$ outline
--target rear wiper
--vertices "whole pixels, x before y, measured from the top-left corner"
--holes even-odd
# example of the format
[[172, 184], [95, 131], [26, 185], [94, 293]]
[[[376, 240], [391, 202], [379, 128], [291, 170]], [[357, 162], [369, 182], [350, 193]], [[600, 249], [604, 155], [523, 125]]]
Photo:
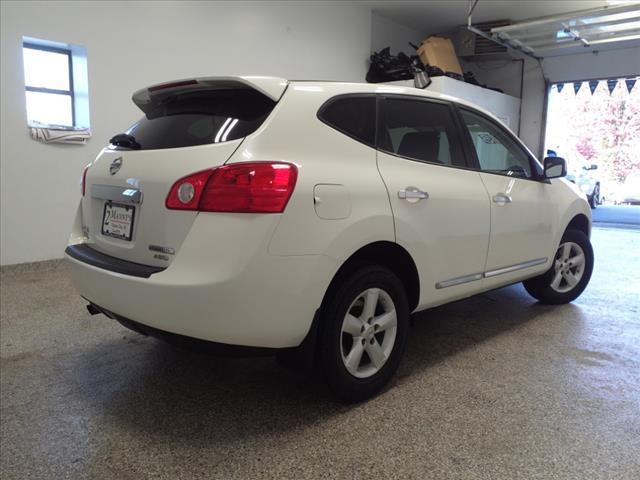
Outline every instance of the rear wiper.
[[116, 146], [137, 150], [141, 149], [141, 145], [137, 142], [134, 136], [124, 133], [113, 136], [110, 140], [110, 143]]

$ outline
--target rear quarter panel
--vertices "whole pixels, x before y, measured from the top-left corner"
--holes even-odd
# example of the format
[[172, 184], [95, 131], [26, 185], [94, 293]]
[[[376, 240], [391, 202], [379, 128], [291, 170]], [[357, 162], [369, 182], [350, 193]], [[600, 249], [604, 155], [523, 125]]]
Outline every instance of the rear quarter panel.
[[[335, 259], [344, 260], [361, 247], [377, 240], [395, 241], [393, 219], [386, 188], [377, 169], [375, 149], [359, 142], [325, 124], [317, 118], [317, 113], [323, 103], [334, 95], [347, 93], [344, 88], [330, 84], [293, 84], [287, 90], [268, 121], [253, 135], [248, 137], [227, 163], [247, 161], [282, 161], [294, 163], [298, 168], [298, 178], [294, 192], [270, 241], [269, 253], [275, 255], [326, 255]], [[348, 212], [347, 216], [331, 219], [319, 217], [314, 203], [332, 200], [318, 195], [314, 200], [314, 188], [320, 184], [340, 186], [340, 202], [349, 202], [342, 210]], [[328, 196], [333, 189], [322, 189]]]

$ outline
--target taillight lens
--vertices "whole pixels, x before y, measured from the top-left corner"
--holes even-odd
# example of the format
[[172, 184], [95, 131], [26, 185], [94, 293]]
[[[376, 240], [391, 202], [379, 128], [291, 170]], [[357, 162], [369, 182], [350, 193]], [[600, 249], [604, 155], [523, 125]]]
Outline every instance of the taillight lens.
[[[168, 209], [191, 210], [198, 210], [198, 206], [205, 186], [212, 174], [214, 170], [205, 170], [185, 177], [175, 182], [170, 191], [165, 203]], [[190, 200], [185, 195], [185, 190], [192, 189], [193, 194]]]
[[252, 162], [228, 165], [190, 175], [179, 180], [173, 185], [166, 200], [166, 207], [170, 209], [191, 210], [214, 212], [259, 213], [279, 213], [283, 212], [293, 191], [297, 178], [297, 169], [295, 165], [281, 162]]
[[86, 178], [89, 167], [90, 169], [91, 164], [89, 164], [84, 167], [81, 180], [81, 193], [84, 198], [86, 191]]

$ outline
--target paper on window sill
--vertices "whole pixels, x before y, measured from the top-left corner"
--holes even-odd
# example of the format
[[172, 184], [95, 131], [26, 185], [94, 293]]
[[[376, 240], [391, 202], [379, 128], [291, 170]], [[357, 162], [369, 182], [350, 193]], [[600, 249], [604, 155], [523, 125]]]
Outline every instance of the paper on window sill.
[[46, 144], [53, 143], [74, 144], [81, 145], [86, 144], [87, 140], [92, 137], [90, 129], [71, 127], [60, 127], [58, 128], [50, 126], [31, 124], [29, 127], [30, 134], [32, 139]]

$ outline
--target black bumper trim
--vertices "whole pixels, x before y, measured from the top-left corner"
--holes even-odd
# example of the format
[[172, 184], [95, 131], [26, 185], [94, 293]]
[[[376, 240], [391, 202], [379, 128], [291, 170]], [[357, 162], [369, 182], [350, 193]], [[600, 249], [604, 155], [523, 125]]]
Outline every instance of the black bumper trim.
[[64, 252], [71, 257], [81, 262], [106, 270], [117, 273], [144, 278], [149, 278], [152, 274], [160, 272], [166, 269], [166, 267], [158, 267], [145, 265], [124, 260], [104, 254], [95, 250], [86, 244], [69, 245]]

